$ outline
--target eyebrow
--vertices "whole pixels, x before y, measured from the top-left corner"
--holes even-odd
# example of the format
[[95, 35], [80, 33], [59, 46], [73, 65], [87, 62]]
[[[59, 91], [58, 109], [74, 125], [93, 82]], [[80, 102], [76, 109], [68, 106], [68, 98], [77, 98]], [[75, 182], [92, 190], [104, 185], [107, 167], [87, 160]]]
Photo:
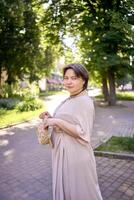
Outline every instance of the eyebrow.
[[[71, 76], [71, 78], [74, 77], [79, 77], [75, 75], [73, 76]], [[64, 77], [69, 77], [66, 75], [64, 75]]]

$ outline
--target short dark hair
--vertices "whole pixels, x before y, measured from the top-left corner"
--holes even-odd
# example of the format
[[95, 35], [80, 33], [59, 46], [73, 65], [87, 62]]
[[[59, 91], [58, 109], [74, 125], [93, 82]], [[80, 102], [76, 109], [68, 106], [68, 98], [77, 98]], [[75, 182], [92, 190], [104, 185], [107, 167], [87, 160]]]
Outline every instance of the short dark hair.
[[87, 89], [87, 88], [89, 77], [87, 69], [83, 66], [84, 65], [78, 64], [73, 63], [71, 64], [66, 65], [63, 69], [63, 77], [64, 77], [66, 72], [68, 69], [72, 69], [75, 73], [77, 77], [81, 77], [85, 82], [83, 86], [83, 90], [86, 89]]

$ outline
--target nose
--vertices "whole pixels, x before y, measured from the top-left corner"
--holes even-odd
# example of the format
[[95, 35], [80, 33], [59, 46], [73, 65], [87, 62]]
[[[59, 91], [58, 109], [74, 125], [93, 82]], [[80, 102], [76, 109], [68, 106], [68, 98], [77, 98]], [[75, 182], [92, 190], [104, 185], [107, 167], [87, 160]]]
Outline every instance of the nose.
[[68, 85], [72, 84], [72, 80], [71, 79], [67, 79], [66, 82], [67, 86]]
[[70, 79], [68, 79], [68, 83], [71, 83], [73, 81]]

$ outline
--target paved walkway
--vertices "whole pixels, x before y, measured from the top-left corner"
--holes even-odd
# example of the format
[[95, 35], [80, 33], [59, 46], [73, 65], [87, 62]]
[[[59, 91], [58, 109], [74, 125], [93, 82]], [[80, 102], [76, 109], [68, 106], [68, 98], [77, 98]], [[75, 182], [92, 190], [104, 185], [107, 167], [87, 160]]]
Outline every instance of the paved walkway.
[[94, 128], [93, 139], [92, 137], [93, 145], [94, 147], [98, 146], [100, 143], [104, 142], [113, 135], [116, 136], [124, 136], [133, 137], [134, 135], [134, 101], [120, 101], [117, 106], [110, 107], [104, 106], [100, 106], [100, 104], [99, 103], [95, 103], [96, 119], [95, 118]]
[[[38, 144], [35, 132], [35, 125], [37, 122], [37, 120], [33, 120], [28, 123], [24, 123], [10, 128], [4, 129], [0, 131], [0, 200], [52, 200], [52, 193], [51, 170], [51, 150], [49, 146], [42, 146]], [[102, 194], [104, 200], [134, 200], [134, 161], [126, 160], [112, 159], [101, 157], [96, 157], [98, 177]], [[104, 108], [96, 106], [96, 119], [95, 124], [93, 141], [93, 145], [97, 145], [98, 141], [102, 141], [103, 140], [113, 133], [117, 134], [122, 134], [124, 135], [128, 132], [131, 137], [134, 132], [134, 102], [128, 103], [127, 101], [124, 106], [119, 106], [111, 108]], [[57, 96], [57, 100], [53, 100], [54, 103], [58, 102], [62, 99]], [[51, 101], [48, 101], [49, 106]], [[84, 200], [84, 193], [83, 195], [83, 200]]]

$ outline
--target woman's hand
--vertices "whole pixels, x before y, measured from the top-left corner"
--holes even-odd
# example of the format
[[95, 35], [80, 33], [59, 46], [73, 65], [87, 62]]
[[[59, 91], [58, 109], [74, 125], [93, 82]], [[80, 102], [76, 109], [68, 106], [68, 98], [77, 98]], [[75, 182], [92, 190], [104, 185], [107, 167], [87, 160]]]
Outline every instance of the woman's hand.
[[55, 118], [51, 118], [53, 117], [45, 119], [44, 126], [44, 128], [47, 128], [49, 126], [56, 126], [57, 119]]
[[41, 113], [39, 116], [40, 119], [44, 119], [51, 118], [52, 117], [49, 112], [45, 111], [46, 112]]

